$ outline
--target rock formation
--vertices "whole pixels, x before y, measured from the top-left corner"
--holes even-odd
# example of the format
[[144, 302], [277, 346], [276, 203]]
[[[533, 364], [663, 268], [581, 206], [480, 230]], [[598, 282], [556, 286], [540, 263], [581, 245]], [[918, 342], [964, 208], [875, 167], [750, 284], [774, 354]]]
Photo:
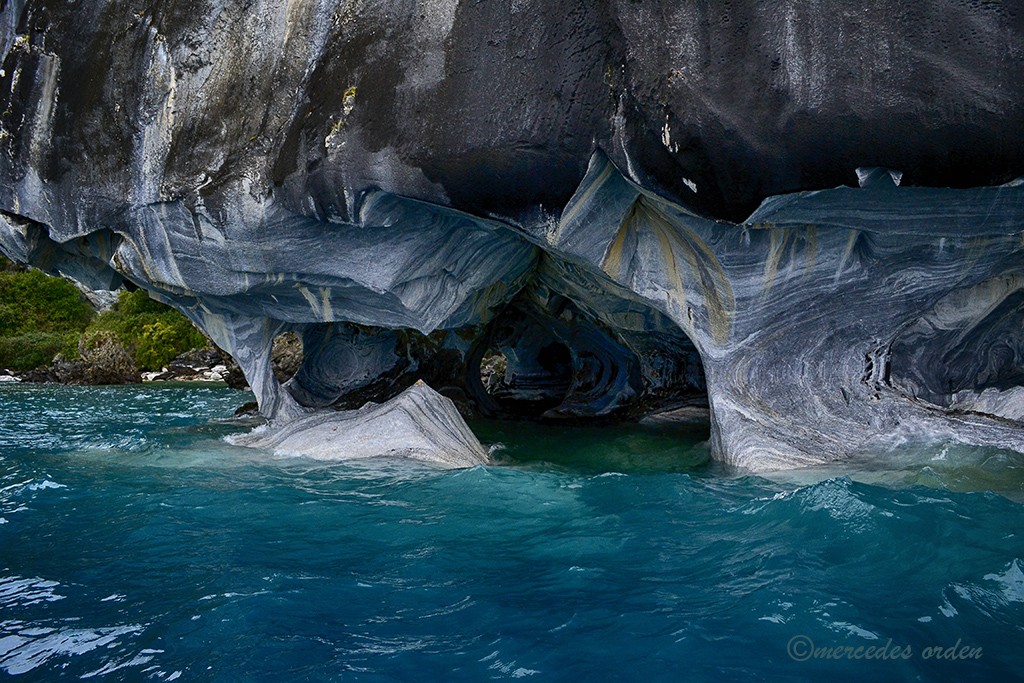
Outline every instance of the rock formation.
[[65, 360], [58, 354], [48, 369], [56, 381], [63, 384], [99, 385], [137, 383], [140, 378], [140, 373], [131, 354], [112, 332], [101, 331], [90, 335], [83, 335], [78, 344], [79, 359], [70, 362]]
[[[1024, 451], [1024, 427], [1008, 409], [983, 411], [1020, 383], [1024, 348], [1021, 299], [1024, 294], [1024, 186], [957, 190], [898, 188], [888, 173], [865, 173], [865, 186], [771, 197], [741, 226], [711, 221], [655, 196], [623, 178], [608, 161], [597, 158], [550, 240], [551, 248], [593, 265], [619, 284], [663, 309], [696, 344], [704, 364], [713, 424], [714, 451], [731, 462], [753, 468], [783, 467], [851, 456], [925, 436]], [[977, 393], [987, 397], [966, 411], [962, 404]], [[1006, 402], [1020, 401], [1018, 392], [1004, 396]]]
[[397, 396], [382, 404], [369, 403], [357, 410], [343, 411], [319, 411], [284, 424], [264, 426], [249, 434], [234, 437], [230, 440], [235, 444], [272, 450], [281, 455], [297, 455], [319, 460], [354, 460], [376, 457], [404, 458], [419, 461], [443, 468], [463, 468], [488, 463], [487, 452], [466, 425], [451, 401], [433, 391], [421, 380]]
[[[422, 378], [469, 414], [567, 419], [633, 419], [706, 393], [716, 457], [752, 469], [787, 467], [873, 452], [903, 440], [931, 437], [1024, 451], [1020, 405], [1024, 372], [1024, 187], [1009, 181], [1024, 171], [1024, 14], [1000, 3], [947, 0], [925, 9], [894, 2], [855, 6], [835, 0], [810, 4], [630, 2], [298, 1], [165, 0], [161, 2], [9, 0], [0, 7], [0, 252], [101, 290], [128, 280], [181, 310], [239, 362], [264, 414], [279, 421], [308, 420], [308, 410], [388, 400]], [[303, 365], [283, 387], [269, 362], [275, 338], [290, 330], [303, 338]], [[480, 363], [501, 356], [502, 378], [483, 385]]]

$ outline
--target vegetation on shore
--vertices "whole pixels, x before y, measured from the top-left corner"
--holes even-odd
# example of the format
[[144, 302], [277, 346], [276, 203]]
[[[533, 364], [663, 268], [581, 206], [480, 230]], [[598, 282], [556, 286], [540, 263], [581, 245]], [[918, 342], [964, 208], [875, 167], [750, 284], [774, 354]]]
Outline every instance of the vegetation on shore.
[[82, 293], [69, 281], [34, 270], [21, 268], [0, 257], [0, 370], [25, 371], [48, 365], [58, 353], [68, 360], [75, 360], [93, 341], [114, 336], [132, 356], [139, 370], [158, 370], [182, 352], [207, 347], [208, 341], [185, 317], [173, 309], [152, 299], [143, 290], [122, 291], [112, 309], [97, 314]]
[[207, 347], [208, 341], [185, 316], [168, 306], [152, 299], [143, 290], [121, 291], [113, 308], [97, 315], [82, 337], [87, 340], [93, 333], [110, 332], [131, 352], [140, 370], [149, 371], [159, 370], [184, 351]]

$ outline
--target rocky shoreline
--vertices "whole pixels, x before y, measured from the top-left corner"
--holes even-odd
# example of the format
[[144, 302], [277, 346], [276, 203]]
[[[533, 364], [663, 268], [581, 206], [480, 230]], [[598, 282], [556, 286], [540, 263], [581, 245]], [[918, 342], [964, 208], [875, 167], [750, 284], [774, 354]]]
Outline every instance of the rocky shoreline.
[[[234, 389], [248, 390], [249, 386], [237, 362], [228, 354], [216, 348], [192, 350], [179, 355], [158, 371], [139, 371], [127, 351], [111, 337], [92, 342], [91, 349], [81, 345], [80, 358], [70, 361], [59, 355], [47, 366], [43, 366], [27, 371], [4, 369], [0, 373], [0, 383], [22, 383], [76, 385], [114, 385], [159, 382], [180, 382], [223, 383]], [[271, 361], [275, 374], [282, 383], [294, 375], [302, 361], [302, 342], [294, 335], [282, 335], [275, 343]]]
[[[81, 360], [67, 361], [58, 358], [50, 365], [27, 371], [13, 371], [5, 368], [0, 375], [0, 383], [60, 384], [65, 385], [111, 385], [162, 382], [184, 382], [229, 383], [232, 368], [219, 359], [220, 354], [215, 351], [197, 352], [219, 357], [214, 362], [203, 362], [187, 357], [198, 353], [183, 354], [159, 371], [139, 372], [134, 367], [123, 373], [112, 373], [109, 367]], [[243, 380], [242, 386], [236, 388], [246, 388]]]

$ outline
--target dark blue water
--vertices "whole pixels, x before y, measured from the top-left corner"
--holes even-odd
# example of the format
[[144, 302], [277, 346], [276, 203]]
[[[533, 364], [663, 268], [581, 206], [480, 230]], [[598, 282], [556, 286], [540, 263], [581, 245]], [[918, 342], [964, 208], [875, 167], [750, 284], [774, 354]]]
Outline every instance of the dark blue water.
[[576, 681], [777, 680], [1010, 680], [1024, 673], [1024, 514], [1021, 471], [1012, 455], [942, 449], [912, 453], [890, 470], [800, 473], [773, 480], [720, 471], [709, 465], [698, 435], [636, 428], [546, 430], [528, 426], [475, 425], [506, 464], [450, 473], [386, 462], [359, 466], [314, 463], [228, 446], [220, 438], [243, 428], [223, 421], [246, 396], [216, 388], [1, 388], [0, 393], [0, 674], [27, 680], [55, 679], [273, 681], [287, 680], [466, 681], [509, 679]]

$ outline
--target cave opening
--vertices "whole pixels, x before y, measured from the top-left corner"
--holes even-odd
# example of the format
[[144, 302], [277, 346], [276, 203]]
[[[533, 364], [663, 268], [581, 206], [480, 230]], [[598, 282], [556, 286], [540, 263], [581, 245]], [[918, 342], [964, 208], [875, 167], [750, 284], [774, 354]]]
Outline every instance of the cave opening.
[[980, 413], [1020, 422], [1024, 420], [1024, 278], [995, 278], [970, 288], [954, 291], [942, 299], [928, 312], [905, 330], [890, 346], [892, 384], [898, 389], [916, 398], [947, 409]]
[[571, 421], [636, 421], [654, 414], [683, 410], [666, 418], [665, 422], [680, 421], [690, 424], [709, 424], [707, 389], [700, 354], [690, 339], [671, 321], [651, 308], [617, 300], [621, 313], [616, 320], [604, 321], [585, 305], [550, 288], [534, 288], [512, 303], [489, 325], [474, 364], [467, 367], [477, 384], [476, 402], [483, 416], [504, 419]]
[[528, 343], [524, 343], [517, 346], [506, 343], [496, 343], [485, 353], [480, 366], [480, 376], [486, 392], [503, 413], [513, 416], [531, 418], [541, 417], [548, 411], [562, 404], [568, 395], [573, 382], [574, 370], [572, 353], [566, 345], [553, 338], [545, 339], [540, 331], [535, 331]]

